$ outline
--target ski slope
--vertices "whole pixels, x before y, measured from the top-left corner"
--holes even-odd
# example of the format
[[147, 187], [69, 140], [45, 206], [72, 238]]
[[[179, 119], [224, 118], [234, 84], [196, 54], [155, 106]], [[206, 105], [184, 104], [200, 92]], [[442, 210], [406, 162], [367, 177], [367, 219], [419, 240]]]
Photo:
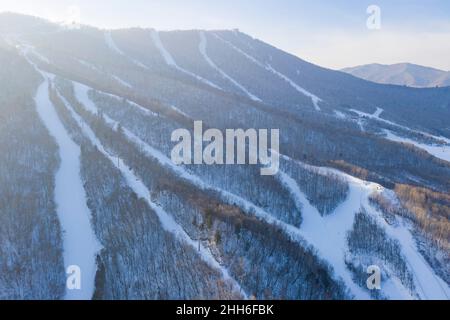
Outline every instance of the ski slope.
[[[304, 234], [302, 230], [275, 217], [260, 207], [249, 201], [237, 195], [204, 182], [201, 178], [189, 172], [182, 167], [176, 165], [166, 156], [158, 150], [147, 144], [126, 128], [122, 126], [123, 131], [126, 137], [141, 150], [150, 157], [156, 160], [162, 165], [170, 169], [180, 177], [189, 181], [197, 187], [203, 190], [213, 190], [220, 196], [222, 200], [229, 204], [239, 206], [244, 212], [253, 214], [259, 219], [280, 228], [288, 235], [291, 240], [296, 242], [303, 246], [305, 245], [305, 241]], [[74, 83], [77, 97], [89, 111], [95, 114], [99, 111], [94, 103], [89, 99], [88, 94], [89, 88], [83, 85]], [[356, 286], [346, 272], [341, 268], [336, 275], [339, 277], [344, 277], [353, 294], [360, 299], [369, 299], [369, 295]], [[103, 113], [103, 118], [110, 127], [115, 128], [120, 124]], [[329, 260], [327, 256], [323, 256], [332, 266], [333, 260]]]
[[280, 78], [285, 81], [291, 86], [298, 92], [310, 98], [316, 111], [320, 111], [321, 109], [318, 103], [323, 101], [323, 100], [305, 89], [300, 86], [287, 76], [276, 70], [269, 64], [265, 65], [255, 58], [242, 50], [230, 42], [222, 38], [214, 33], [214, 36], [220, 40], [225, 43], [233, 49], [244, 56], [249, 60], [260, 67], [274, 74]]
[[55, 200], [57, 207], [57, 212], [63, 233], [64, 263], [66, 270], [69, 266], [76, 265], [81, 269], [81, 290], [75, 289], [71, 290], [66, 288], [65, 299], [72, 300], [87, 300], [92, 298], [95, 288], [95, 276], [97, 268], [96, 261], [96, 256], [101, 247], [94, 233], [91, 223], [91, 213], [87, 206], [87, 199], [80, 173], [80, 147], [73, 142], [60, 120], [50, 100], [48, 92], [49, 79], [44, 75], [46, 80], [40, 85], [35, 99], [37, 110], [42, 121], [58, 145], [60, 161], [60, 165], [55, 178]]
[[385, 134], [385, 138], [391, 141], [403, 143], [408, 143], [413, 145], [419, 148], [440, 159], [450, 162], [450, 145], [431, 145], [423, 143], [418, 142], [414, 140], [398, 136], [389, 130], [384, 130]]
[[226, 79], [245, 93], [248, 97], [254, 101], [261, 102], [262, 100], [248, 91], [244, 86], [239, 83], [216, 65], [207, 54], [207, 40], [204, 31], [199, 31], [200, 39], [199, 50], [205, 61], [214, 69], [222, 75], [222, 77]]
[[208, 80], [198, 75], [179, 66], [175, 61], [171, 54], [167, 50], [164, 46], [160, 38], [158, 31], [152, 29], [151, 36], [152, 40], [154, 44], [160, 53], [167, 65], [189, 76], [194, 78], [203, 83], [217, 89], [222, 90], [220, 87]]
[[30, 53], [35, 55], [34, 47], [21, 45], [19, 49], [22, 55], [28, 62], [44, 79], [38, 88], [35, 98], [36, 109], [40, 118], [52, 137], [54, 138], [59, 150], [60, 166], [55, 175], [55, 199], [57, 215], [61, 225], [63, 241], [63, 259], [66, 272], [70, 266], [77, 266], [80, 271], [80, 288], [70, 289], [66, 286], [64, 300], [91, 300], [95, 290], [95, 277], [97, 269], [96, 260], [97, 253], [103, 248], [96, 237], [91, 224], [92, 215], [87, 205], [87, 199], [80, 173], [80, 148], [70, 137], [59, 118], [50, 99], [48, 90], [54, 75], [41, 71], [29, 57]]
[[112, 35], [110, 31], [106, 31], [104, 34], [105, 43], [109, 49], [119, 55], [124, 57], [135, 65], [144, 69], [149, 70], [149, 68], [145, 65], [139, 61], [128, 56], [119, 48], [112, 37]]
[[412, 139], [402, 137], [397, 135], [390, 130], [385, 129], [384, 131], [386, 139], [391, 141], [403, 143], [408, 143], [413, 145], [440, 159], [450, 162], [450, 139], [443, 137], [437, 136], [424, 132], [412, 129], [407, 127], [385, 119], [379, 117], [385, 111], [381, 108], [377, 108], [373, 114], [369, 114], [355, 109], [351, 109], [349, 110], [355, 113], [362, 118], [367, 118], [379, 121], [390, 125], [410, 132], [415, 134], [419, 134], [445, 143], [445, 145], [434, 145], [422, 143]]
[[[370, 193], [383, 189], [379, 185], [358, 179], [331, 168], [313, 167], [302, 164], [312, 170], [318, 170], [324, 174], [329, 173], [336, 174], [343, 178], [349, 183], [350, 191], [348, 198], [330, 215], [322, 217], [301, 192], [294, 180], [286, 175], [283, 177], [285, 186], [288, 186], [297, 204], [303, 208], [302, 212], [304, 220], [300, 228], [285, 223], [249, 201], [227, 191], [207, 184], [199, 177], [188, 172], [184, 168], [174, 165], [171, 160], [158, 150], [148, 145], [127, 129], [123, 128], [125, 134], [130, 141], [135, 144], [149, 156], [157, 160], [162, 165], [171, 169], [178, 175], [205, 190], [216, 190], [224, 201], [238, 206], [246, 212], [251, 212], [260, 219], [281, 228], [289, 235], [292, 240], [304, 245], [305, 241], [317, 249], [321, 257], [332, 265], [337, 276], [344, 281], [354, 296], [359, 299], [369, 299], [368, 293], [354, 283], [349, 272], [346, 268], [344, 258], [347, 251], [346, 235], [353, 225], [354, 216], [363, 205], [368, 212], [375, 216], [384, 228], [392, 228], [385, 222], [380, 213], [372, 208], [368, 200]], [[442, 299], [446, 299], [448, 287], [433, 271], [422, 257], [414, 243], [409, 230], [405, 227], [399, 226], [393, 231], [388, 233], [392, 238], [400, 241], [404, 255], [408, 264], [413, 269], [421, 270], [420, 274], [415, 273], [414, 277], [417, 288], [426, 288], [417, 294], [424, 299], [431, 296]], [[389, 297], [399, 299], [411, 299], [407, 290], [393, 279], [386, 282], [385, 294]], [[92, 112], [97, 113], [97, 108], [87, 95], [90, 88], [75, 83], [75, 92], [86, 108]], [[118, 123], [104, 114], [105, 121], [112, 127], [116, 127]], [[281, 157], [294, 161], [286, 156]], [[409, 235], [409, 239], [405, 236]]]
[[311, 205], [309, 201], [300, 189], [295, 180], [280, 170], [277, 177], [290, 193], [296, 203], [302, 211], [302, 224], [300, 228], [301, 234], [307, 242], [317, 249], [320, 256], [333, 266], [334, 270], [339, 277], [341, 277], [356, 299], [361, 299], [366, 300], [370, 299], [370, 295], [354, 282], [351, 274], [345, 264], [345, 253], [348, 251], [346, 238], [347, 232], [351, 230], [354, 218], [354, 205], [355, 201], [359, 201], [361, 195], [359, 189], [350, 187], [350, 192], [346, 201], [342, 204], [329, 216], [334, 219], [323, 218], [315, 207]]
[[[222, 266], [214, 257], [210, 250], [205, 246], [190, 238], [183, 228], [161, 207], [152, 201], [150, 197], [150, 191], [134, 172], [126, 164], [121, 158], [106, 151], [102, 144], [95, 134], [83, 119], [76, 113], [68, 102], [64, 101], [67, 108], [82, 130], [86, 137], [90, 140], [92, 144], [96, 146], [101, 153], [109, 159], [112, 163], [122, 174], [130, 188], [141, 198], [145, 200], [149, 206], [157, 215], [163, 229], [168, 232], [173, 234], [177, 239], [193, 248], [208, 265], [220, 272], [224, 280], [229, 280], [233, 285], [235, 290], [247, 298], [247, 294], [243, 290], [237, 281], [232, 278], [226, 267]], [[77, 100], [91, 112], [97, 109], [88, 96], [87, 87], [74, 83], [75, 87], [75, 93]]]
[[[378, 184], [362, 180], [332, 168], [322, 167], [315, 167], [301, 163], [286, 156], [282, 155], [283, 159], [297, 163], [307, 169], [317, 170], [324, 174], [334, 174], [344, 179], [349, 183], [350, 193], [345, 202], [340, 205], [334, 212], [323, 219], [328, 227], [325, 231], [327, 236], [323, 238], [323, 231], [317, 228], [320, 224], [317, 220], [316, 214], [306, 213], [306, 220], [302, 225], [302, 230], [307, 232], [306, 237], [314, 240], [312, 244], [316, 244], [318, 248], [324, 247], [326, 250], [326, 245], [320, 243], [320, 239], [327, 242], [330, 247], [338, 250], [345, 254], [346, 245], [344, 245], [343, 238], [350, 229], [354, 216], [362, 207], [377, 220], [378, 223], [392, 239], [398, 240], [401, 246], [402, 253], [412, 273], [418, 296], [422, 299], [429, 299], [446, 300], [450, 299], [450, 288], [434, 271], [424, 259], [419, 250], [412, 235], [410, 227], [403, 221], [399, 224], [395, 226], [389, 225], [383, 217], [382, 213], [377, 210], [370, 204], [369, 197], [372, 193], [378, 193], [386, 191], [383, 187]], [[406, 290], [391, 285], [387, 288], [391, 288], [391, 292], [386, 292], [387, 296], [398, 298], [407, 298]], [[299, 199], [304, 200], [295, 188], [291, 191], [298, 194]], [[309, 208], [310, 213], [315, 209]]]

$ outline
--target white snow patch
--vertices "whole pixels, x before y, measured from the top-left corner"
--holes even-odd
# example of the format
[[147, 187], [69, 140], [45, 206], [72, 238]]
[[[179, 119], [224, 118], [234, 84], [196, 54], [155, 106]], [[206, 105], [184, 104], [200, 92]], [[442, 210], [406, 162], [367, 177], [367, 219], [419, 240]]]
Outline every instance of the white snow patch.
[[63, 244], [64, 250], [63, 254], [65, 269], [74, 264], [81, 269], [81, 290], [66, 290], [65, 299], [72, 300], [87, 300], [92, 298], [95, 288], [95, 277], [97, 269], [96, 256], [101, 247], [95, 235], [91, 225], [91, 213], [87, 206], [87, 199], [80, 173], [80, 148], [70, 137], [60, 120], [49, 98], [48, 87], [49, 81], [44, 73], [45, 81], [40, 85], [35, 98], [38, 114], [48, 130], [58, 145], [61, 162], [55, 178], [55, 200], [57, 207], [57, 212], [63, 232]]
[[370, 114], [354, 109], [349, 109], [349, 111], [351, 111], [355, 113], [359, 116], [365, 118], [374, 119], [404, 130], [414, 133], [426, 136], [435, 140], [445, 142], [446, 144], [450, 144], [450, 139], [440, 136], [436, 136], [429, 133], [413, 129], [382, 118], [380, 118], [380, 116], [383, 111], [383, 109], [377, 108], [377, 110], [374, 114]]
[[383, 113], [384, 110], [380, 108], [377, 107], [376, 111], [374, 112], [373, 117], [378, 118], [380, 117], [381, 113]]
[[112, 37], [111, 31], [106, 31], [104, 34], [104, 38], [107, 45], [110, 49], [111, 50], [117, 54], [122, 56], [126, 58], [134, 64], [142, 68], [149, 70], [149, 68], [145, 65], [139, 61], [137, 61], [137, 60], [127, 56], [116, 44], [113, 38]]
[[175, 69], [196, 79], [208, 85], [217, 89], [222, 90], [220, 87], [208, 80], [196, 74], [181, 67], [177, 64], [172, 56], [167, 50], [164, 46], [159, 36], [159, 35], [158, 31], [154, 30], [152, 30], [151, 34], [152, 40], [155, 46], [156, 46], [167, 65]]
[[[247, 298], [247, 296], [243, 291], [239, 284], [231, 277], [226, 267], [222, 266], [214, 257], [209, 249], [191, 239], [182, 227], [162, 208], [151, 200], [150, 195], [150, 191], [133, 171], [125, 163], [121, 158], [109, 154], [95, 135], [95, 134], [79, 115], [73, 109], [68, 103], [66, 106], [84, 133], [90, 140], [114, 165], [120, 171], [127, 181], [128, 184], [139, 197], [145, 200], [151, 209], [155, 211], [164, 230], [173, 234], [178, 240], [183, 242], [195, 249], [203, 260], [212, 267], [220, 271], [223, 278], [232, 282], [236, 290], [241, 293]], [[89, 98], [85, 87], [79, 85], [74, 82], [76, 96], [77, 100], [91, 112], [97, 109], [95, 105]], [[118, 123], [104, 115], [106, 122], [117, 126]], [[157, 154], [158, 159], [165, 163], [170, 160], [166, 160], [162, 154]], [[127, 136], [138, 139], [126, 129], [123, 129]], [[157, 153], [160, 151], [152, 150]]]
[[[127, 129], [122, 127], [125, 135], [129, 140], [137, 146], [150, 157], [156, 160], [162, 165], [170, 169], [180, 177], [189, 181], [202, 190], [214, 190], [220, 195], [221, 199], [230, 204], [238, 206], [246, 212], [254, 214], [258, 218], [270, 224], [277, 226], [286, 232], [290, 239], [303, 245], [305, 244], [302, 230], [292, 225], [280, 220], [251, 202], [239, 196], [220, 188], [216, 187], [204, 182], [201, 178], [189, 172], [182, 167], [176, 165], [166, 156], [158, 150], [152, 147], [143, 141], [138, 137]], [[97, 109], [95, 105], [89, 98], [87, 94], [86, 87], [81, 87], [76, 84], [75, 90], [78, 100], [82, 102], [86, 109], [97, 114]], [[353, 285], [351, 287], [356, 296], [362, 299], [368, 298], [368, 295]], [[105, 115], [103, 115], [105, 122], [113, 128], [117, 127], [119, 123]], [[345, 275], [340, 269], [337, 276]], [[345, 279], [351, 284], [352, 280], [347, 276]]]
[[128, 88], [132, 88], [133, 86], [129, 83], [125, 81], [117, 76], [113, 75], [111, 75], [112, 78], [119, 83], [124, 86]]
[[300, 231], [301, 235], [313, 246], [318, 250], [319, 255], [327, 261], [331, 265], [338, 276], [341, 277], [346, 285], [357, 299], [362, 299], [366, 300], [370, 299], [370, 295], [354, 282], [351, 273], [346, 266], [345, 261], [345, 254], [348, 250], [347, 241], [347, 232], [351, 230], [353, 225], [355, 210], [359, 210], [360, 206], [360, 189], [354, 186], [350, 186], [350, 191], [346, 201], [341, 204], [334, 212], [325, 218], [321, 216], [317, 209], [311, 205], [308, 199], [300, 189], [296, 181], [284, 172], [280, 171], [277, 177], [291, 194], [296, 203], [301, 210], [303, 219]]
[[207, 63], [214, 69], [219, 72], [222, 76], [222, 77], [226, 79], [232, 83], [242, 91], [251, 99], [255, 101], [261, 102], [262, 100], [248, 91], [244, 86], [237, 82], [237, 81], [227, 74], [213, 62], [207, 54], [206, 47], [207, 49], [207, 40], [204, 31], [200, 31], [199, 33], [200, 35], [200, 39], [199, 50], [201, 54]]
[[335, 110], [334, 111], [335, 116], [339, 119], [357, 123], [359, 127], [362, 132], [365, 132], [364, 123], [363, 124], [363, 119], [359, 118], [358, 119], [354, 119], [341, 111]]
[[418, 142], [414, 140], [398, 136], [389, 130], [384, 130], [385, 134], [385, 138], [391, 141], [403, 143], [408, 143], [413, 145], [423, 150], [436, 157], [446, 161], [450, 162], [450, 145], [444, 145], [440, 146], [436, 145], [431, 145], [423, 143]]
[[[361, 207], [365, 208], [367, 213], [371, 214], [384, 229], [391, 238], [399, 241], [403, 255], [413, 275], [419, 297], [423, 299], [439, 299], [446, 300], [450, 299], [450, 288], [434, 271], [425, 260], [422, 256], [415, 242], [409, 227], [404, 223], [394, 226], [389, 225], [383, 217], [382, 213], [375, 209], [370, 203], [369, 196], [374, 193], [383, 193], [388, 192], [381, 185], [356, 178], [333, 168], [319, 167], [314, 167], [300, 162], [283, 155], [280, 156], [289, 161], [293, 161], [308, 169], [318, 170], [323, 173], [329, 173], [337, 175], [344, 179], [349, 183], [350, 189], [350, 194], [346, 201], [337, 208], [336, 211], [326, 217], [326, 224], [331, 228], [327, 232], [334, 228], [342, 231], [347, 229], [353, 219], [354, 214], [358, 212]], [[402, 292], [386, 292], [390, 296], [396, 296]], [[308, 229], [308, 222], [304, 222], [302, 227]], [[333, 244], [340, 239], [333, 239]], [[343, 237], [341, 233], [338, 237]]]
[[41, 71], [28, 57], [29, 52], [34, 52], [33, 48], [21, 45], [19, 49], [23, 56], [44, 79], [43, 83], [39, 87], [34, 99], [38, 114], [51, 135], [57, 143], [61, 162], [55, 177], [55, 200], [57, 213], [63, 234], [63, 258], [66, 271], [69, 266], [78, 266], [81, 271], [81, 288], [73, 290], [66, 289], [64, 300], [90, 300], [93, 296], [95, 289], [95, 277], [97, 269], [96, 260], [97, 253], [103, 248], [96, 237], [91, 225], [92, 214], [87, 206], [87, 199], [80, 173], [80, 148], [70, 137], [60, 120], [49, 97], [48, 87], [55, 75]]
[[[324, 174], [330, 173], [338, 175], [343, 178], [349, 183], [350, 191], [348, 198], [331, 215], [322, 218], [315, 208], [310, 205], [306, 198], [299, 193], [292, 183], [293, 179], [289, 184], [293, 192], [297, 194], [296, 203], [302, 206], [306, 213], [303, 224], [300, 229], [278, 219], [246, 199], [222, 189], [207, 184], [202, 179], [179, 166], [174, 165], [171, 160], [158, 150], [148, 145], [128, 130], [124, 129], [126, 136], [149, 156], [155, 159], [172, 170], [181, 177], [190, 181], [201, 189], [217, 191], [223, 200], [240, 207], [247, 213], [251, 212], [260, 219], [281, 228], [294, 241], [304, 245], [305, 237], [314, 247], [315, 245], [326, 260], [331, 261], [333, 267], [334, 261], [338, 261], [336, 272], [345, 282], [357, 298], [367, 299], [367, 293], [356, 287], [353, 281], [342, 267], [342, 263], [345, 252], [343, 250], [346, 245], [344, 241], [346, 234], [345, 230], [350, 230], [355, 215], [363, 205], [369, 212], [381, 217], [380, 213], [371, 211], [368, 197], [373, 191], [386, 190], [379, 185], [361, 180], [331, 168], [317, 167], [301, 164], [311, 170], [316, 170]], [[333, 241], [328, 240], [323, 235], [314, 228], [318, 226], [325, 226], [327, 231], [336, 228], [333, 233]], [[96, 107], [86, 94], [82, 99], [86, 106], [91, 105], [87, 108], [96, 112]], [[338, 245], [337, 250], [341, 256], [335, 254], [329, 244], [335, 241]], [[401, 290], [388, 292], [389, 296], [401, 297]], [[113, 127], [117, 126], [117, 122], [105, 116], [105, 120]], [[282, 157], [290, 161], [296, 161], [282, 155]], [[407, 252], [406, 256], [409, 262], [409, 256], [413, 253]], [[416, 247], [415, 255], [420, 255]], [[433, 273], [430, 267], [427, 271]]]
[[258, 60], [242, 50], [230, 42], [222, 38], [216, 34], [214, 34], [215, 37], [227, 44], [236, 51], [243, 55], [248, 59], [257, 65], [266, 70], [274, 74], [282, 79], [292, 86], [295, 90], [304, 95], [308, 97], [312, 100], [314, 108], [318, 111], [320, 111], [319, 102], [322, 102], [323, 100], [305, 89], [300, 86], [288, 77], [280, 72], [276, 70], [269, 64], [265, 65]]
[[315, 107], [316, 111], [321, 111], [321, 108], [319, 107], [319, 103], [323, 100], [301, 87], [292, 80], [283, 74], [276, 70], [270, 65], [267, 65], [266, 68], [268, 70], [275, 74], [286, 81], [287, 82], [295, 89], [299, 92], [308, 97], [313, 101], [314, 109]]

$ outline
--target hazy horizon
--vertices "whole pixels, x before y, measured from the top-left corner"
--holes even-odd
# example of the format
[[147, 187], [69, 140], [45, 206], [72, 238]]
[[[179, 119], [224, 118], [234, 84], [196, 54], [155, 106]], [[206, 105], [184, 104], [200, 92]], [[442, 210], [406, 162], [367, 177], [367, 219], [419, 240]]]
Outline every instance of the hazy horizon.
[[[75, 11], [80, 23], [106, 29], [116, 29], [134, 27], [154, 28], [160, 30], [219, 29], [238, 29], [243, 32], [315, 64], [332, 69], [339, 69], [374, 63], [386, 64], [409, 63], [430, 67], [446, 71], [450, 71], [450, 22], [450, 2], [434, 0], [424, 4], [420, 1], [399, 1], [392, 3], [385, 1], [321, 1], [312, 4], [305, 1], [268, 1], [262, 4], [252, 0], [242, 4], [233, 0], [227, 3], [211, 3], [201, 0], [195, 0], [188, 3], [179, 0], [159, 1], [149, 1], [136, 0], [125, 3], [121, 1], [98, 1], [91, 3], [85, 0], [70, 1], [64, 0], [60, 1], [42, 0], [37, 6], [35, 1], [27, 0], [11, 1], [7, 0], [0, 3], [0, 12], [12, 12], [36, 16], [55, 22], [65, 21], [72, 18]], [[369, 15], [366, 11], [368, 6], [374, 4], [381, 8], [381, 30], [369, 30], [366, 25]]]

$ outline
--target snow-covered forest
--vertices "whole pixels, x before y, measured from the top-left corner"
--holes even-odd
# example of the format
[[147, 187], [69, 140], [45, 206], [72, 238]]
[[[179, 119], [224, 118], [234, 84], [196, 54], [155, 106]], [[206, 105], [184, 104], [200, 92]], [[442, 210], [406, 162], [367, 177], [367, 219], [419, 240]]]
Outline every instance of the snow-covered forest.
[[[410, 299], [450, 299], [450, 133], [445, 119], [450, 118], [450, 91], [446, 88], [419, 89], [378, 85], [308, 63], [238, 31], [159, 31], [147, 29], [102, 30], [85, 26], [72, 30], [36, 18], [0, 13], [0, 299]], [[171, 160], [171, 132], [182, 127], [192, 132], [194, 120], [202, 120], [206, 128], [280, 129], [280, 168], [275, 176], [261, 176], [258, 165], [175, 165]], [[366, 285], [368, 266], [377, 265], [381, 271], [381, 290], [372, 291]], [[67, 268], [74, 265], [81, 267], [81, 290], [67, 287]]]

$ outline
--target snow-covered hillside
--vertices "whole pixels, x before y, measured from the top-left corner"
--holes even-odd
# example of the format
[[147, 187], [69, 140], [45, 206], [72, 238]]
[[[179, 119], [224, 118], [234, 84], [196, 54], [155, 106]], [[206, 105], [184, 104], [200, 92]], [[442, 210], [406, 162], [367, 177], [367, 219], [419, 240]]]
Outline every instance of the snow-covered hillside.
[[[0, 29], [0, 82], [6, 90], [0, 91], [0, 151], [0, 175], [0, 299], [409, 299], [450, 299], [450, 133], [447, 120], [450, 116], [450, 91], [446, 89], [418, 89], [379, 85], [315, 66], [238, 31], [159, 31], [148, 29], [100, 30], [90, 26], [72, 30], [31, 17], [28, 24]], [[259, 167], [251, 165], [175, 165], [170, 158], [173, 146], [172, 131], [183, 127], [192, 133], [194, 120], [202, 120], [205, 128], [280, 129], [280, 169], [275, 176], [261, 176]], [[368, 267], [376, 265], [381, 273], [381, 289], [373, 290], [367, 286]], [[75, 265], [81, 270], [80, 288], [67, 287], [68, 271]]]

